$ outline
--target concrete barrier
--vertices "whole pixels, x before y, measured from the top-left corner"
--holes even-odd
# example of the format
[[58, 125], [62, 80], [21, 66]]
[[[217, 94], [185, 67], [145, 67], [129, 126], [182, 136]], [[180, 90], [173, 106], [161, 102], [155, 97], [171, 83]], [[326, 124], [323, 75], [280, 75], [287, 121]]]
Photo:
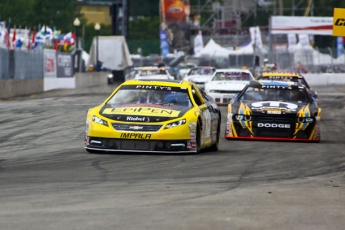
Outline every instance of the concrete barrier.
[[320, 74], [312, 73], [306, 73], [308, 74], [303, 74], [303, 75], [307, 81], [310, 86], [328, 86], [341, 85], [345, 85], [345, 73], [324, 73]]
[[70, 78], [51, 78], [48, 77], [44, 78], [44, 91], [47, 91], [57, 89], [74, 89], [76, 84], [75, 83], [75, 79], [74, 77]]
[[3, 99], [9, 98], [17, 96], [24, 96], [33, 94], [38, 93], [42, 93], [43, 91], [43, 79], [28, 79], [18, 80], [11, 79], [7, 80], [0, 80], [0, 98]]
[[24, 96], [37, 93], [41, 93], [47, 91], [57, 89], [67, 89], [82, 88], [98, 86], [105, 85], [107, 84], [107, 72], [88, 72], [86, 73], [76, 73], [74, 77], [70, 78], [54, 78], [34, 79], [12, 80], [14, 79], [6, 80], [0, 80], [0, 99], [4, 99], [19, 96]]
[[78, 88], [84, 88], [88, 87], [106, 85], [107, 83], [107, 72], [102, 71], [100, 72], [95, 72], [77, 73], [75, 75], [75, 87]]

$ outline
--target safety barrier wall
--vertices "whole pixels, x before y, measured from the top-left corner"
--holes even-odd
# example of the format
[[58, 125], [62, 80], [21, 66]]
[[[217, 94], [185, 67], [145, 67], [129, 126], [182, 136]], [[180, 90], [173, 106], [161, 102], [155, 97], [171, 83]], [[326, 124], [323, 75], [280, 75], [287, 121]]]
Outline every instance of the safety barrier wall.
[[43, 79], [24, 79], [20, 80], [14, 79], [10, 79], [6, 80], [0, 80], [0, 97], [1, 99], [14, 97], [18, 96], [27, 95], [38, 93], [42, 93], [43, 91]]
[[83, 88], [97, 86], [106, 85], [107, 83], [107, 72], [87, 72], [85, 73], [75, 73], [75, 87], [78, 88]]
[[319, 74], [315, 73], [310, 73], [306, 74], [302, 74], [310, 85], [311, 86], [328, 86], [341, 85], [345, 85], [345, 73], [325, 73]]
[[14, 97], [19, 96], [24, 96], [39, 93], [46, 91], [60, 89], [65, 89], [82, 88], [99, 86], [107, 84], [107, 76], [105, 72], [91, 72], [89, 73], [76, 73], [73, 78], [54, 78], [32, 79], [16, 79], [0, 80], [0, 99], [5, 99]]
[[[87, 73], [76, 73], [73, 78], [62, 78], [26, 79], [18, 80], [16, 79], [0, 80], [0, 97], [1, 99], [27, 95], [38, 93], [55, 89], [78, 88], [82, 88], [99, 86], [107, 84], [107, 76], [105, 72], [89, 72]], [[318, 74], [309, 73], [303, 75], [311, 86], [328, 86], [341, 85], [345, 86], [345, 73], [340, 73]]]

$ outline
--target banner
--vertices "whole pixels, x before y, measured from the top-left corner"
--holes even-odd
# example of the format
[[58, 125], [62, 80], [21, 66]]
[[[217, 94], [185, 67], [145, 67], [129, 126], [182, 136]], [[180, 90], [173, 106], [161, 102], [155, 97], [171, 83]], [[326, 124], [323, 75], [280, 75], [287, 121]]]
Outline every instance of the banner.
[[305, 34], [322, 35], [332, 35], [333, 23], [333, 17], [316, 17], [294, 16], [272, 16], [270, 22], [270, 28], [271, 34], [297, 34], [301, 33]]
[[337, 39], [337, 57], [341, 56], [344, 52], [343, 37], [338, 36]]
[[45, 49], [43, 51], [44, 71], [43, 69], [44, 77], [50, 77], [55, 78], [57, 77], [56, 66], [56, 52], [55, 50]]
[[257, 48], [261, 49], [263, 46], [261, 35], [261, 31], [260, 31], [259, 27], [250, 27], [250, 32], [251, 40], [256, 47]]
[[56, 64], [57, 73], [57, 77], [72, 77], [74, 76], [73, 65], [73, 61], [72, 54], [66, 53], [57, 52], [56, 54], [57, 66]]
[[172, 34], [172, 36], [168, 36], [168, 41], [172, 49], [176, 49], [179, 51], [184, 51], [189, 53], [191, 48], [190, 35], [189, 21], [190, 9], [190, 4], [189, 0], [160, 0], [160, 12], [161, 30], [165, 30], [168, 34]]
[[309, 38], [308, 34], [298, 34], [299, 42], [301, 44], [302, 48], [308, 49], [309, 47], [310, 49], [310, 45]]
[[203, 41], [202, 34], [200, 30], [198, 34], [194, 39], [194, 54], [196, 54], [202, 50], [204, 46]]

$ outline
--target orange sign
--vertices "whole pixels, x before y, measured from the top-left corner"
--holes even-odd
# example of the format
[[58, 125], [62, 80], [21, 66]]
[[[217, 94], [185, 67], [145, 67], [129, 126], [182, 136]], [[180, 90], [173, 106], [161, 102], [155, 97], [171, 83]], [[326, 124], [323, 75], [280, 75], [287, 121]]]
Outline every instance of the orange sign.
[[163, 23], [167, 26], [173, 23], [184, 24], [188, 21], [188, 19], [190, 12], [190, 7], [189, 0], [161, 0], [161, 7], [162, 23]]

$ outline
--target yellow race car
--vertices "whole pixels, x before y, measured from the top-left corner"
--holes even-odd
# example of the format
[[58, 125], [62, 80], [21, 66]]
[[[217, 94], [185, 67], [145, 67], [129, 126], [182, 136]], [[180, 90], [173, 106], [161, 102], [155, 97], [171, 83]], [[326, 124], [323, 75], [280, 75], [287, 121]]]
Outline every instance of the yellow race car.
[[213, 151], [217, 151], [219, 146], [220, 138], [221, 113], [217, 105], [211, 97], [201, 90], [193, 83], [185, 81], [148, 79], [146, 80], [130, 80], [123, 83], [118, 87], [114, 91], [103, 103], [96, 107], [89, 109], [86, 119], [86, 127], [84, 143], [85, 150], [91, 153], [104, 152], [149, 152], [172, 153], [197, 153], [202, 150], [209, 149]]

